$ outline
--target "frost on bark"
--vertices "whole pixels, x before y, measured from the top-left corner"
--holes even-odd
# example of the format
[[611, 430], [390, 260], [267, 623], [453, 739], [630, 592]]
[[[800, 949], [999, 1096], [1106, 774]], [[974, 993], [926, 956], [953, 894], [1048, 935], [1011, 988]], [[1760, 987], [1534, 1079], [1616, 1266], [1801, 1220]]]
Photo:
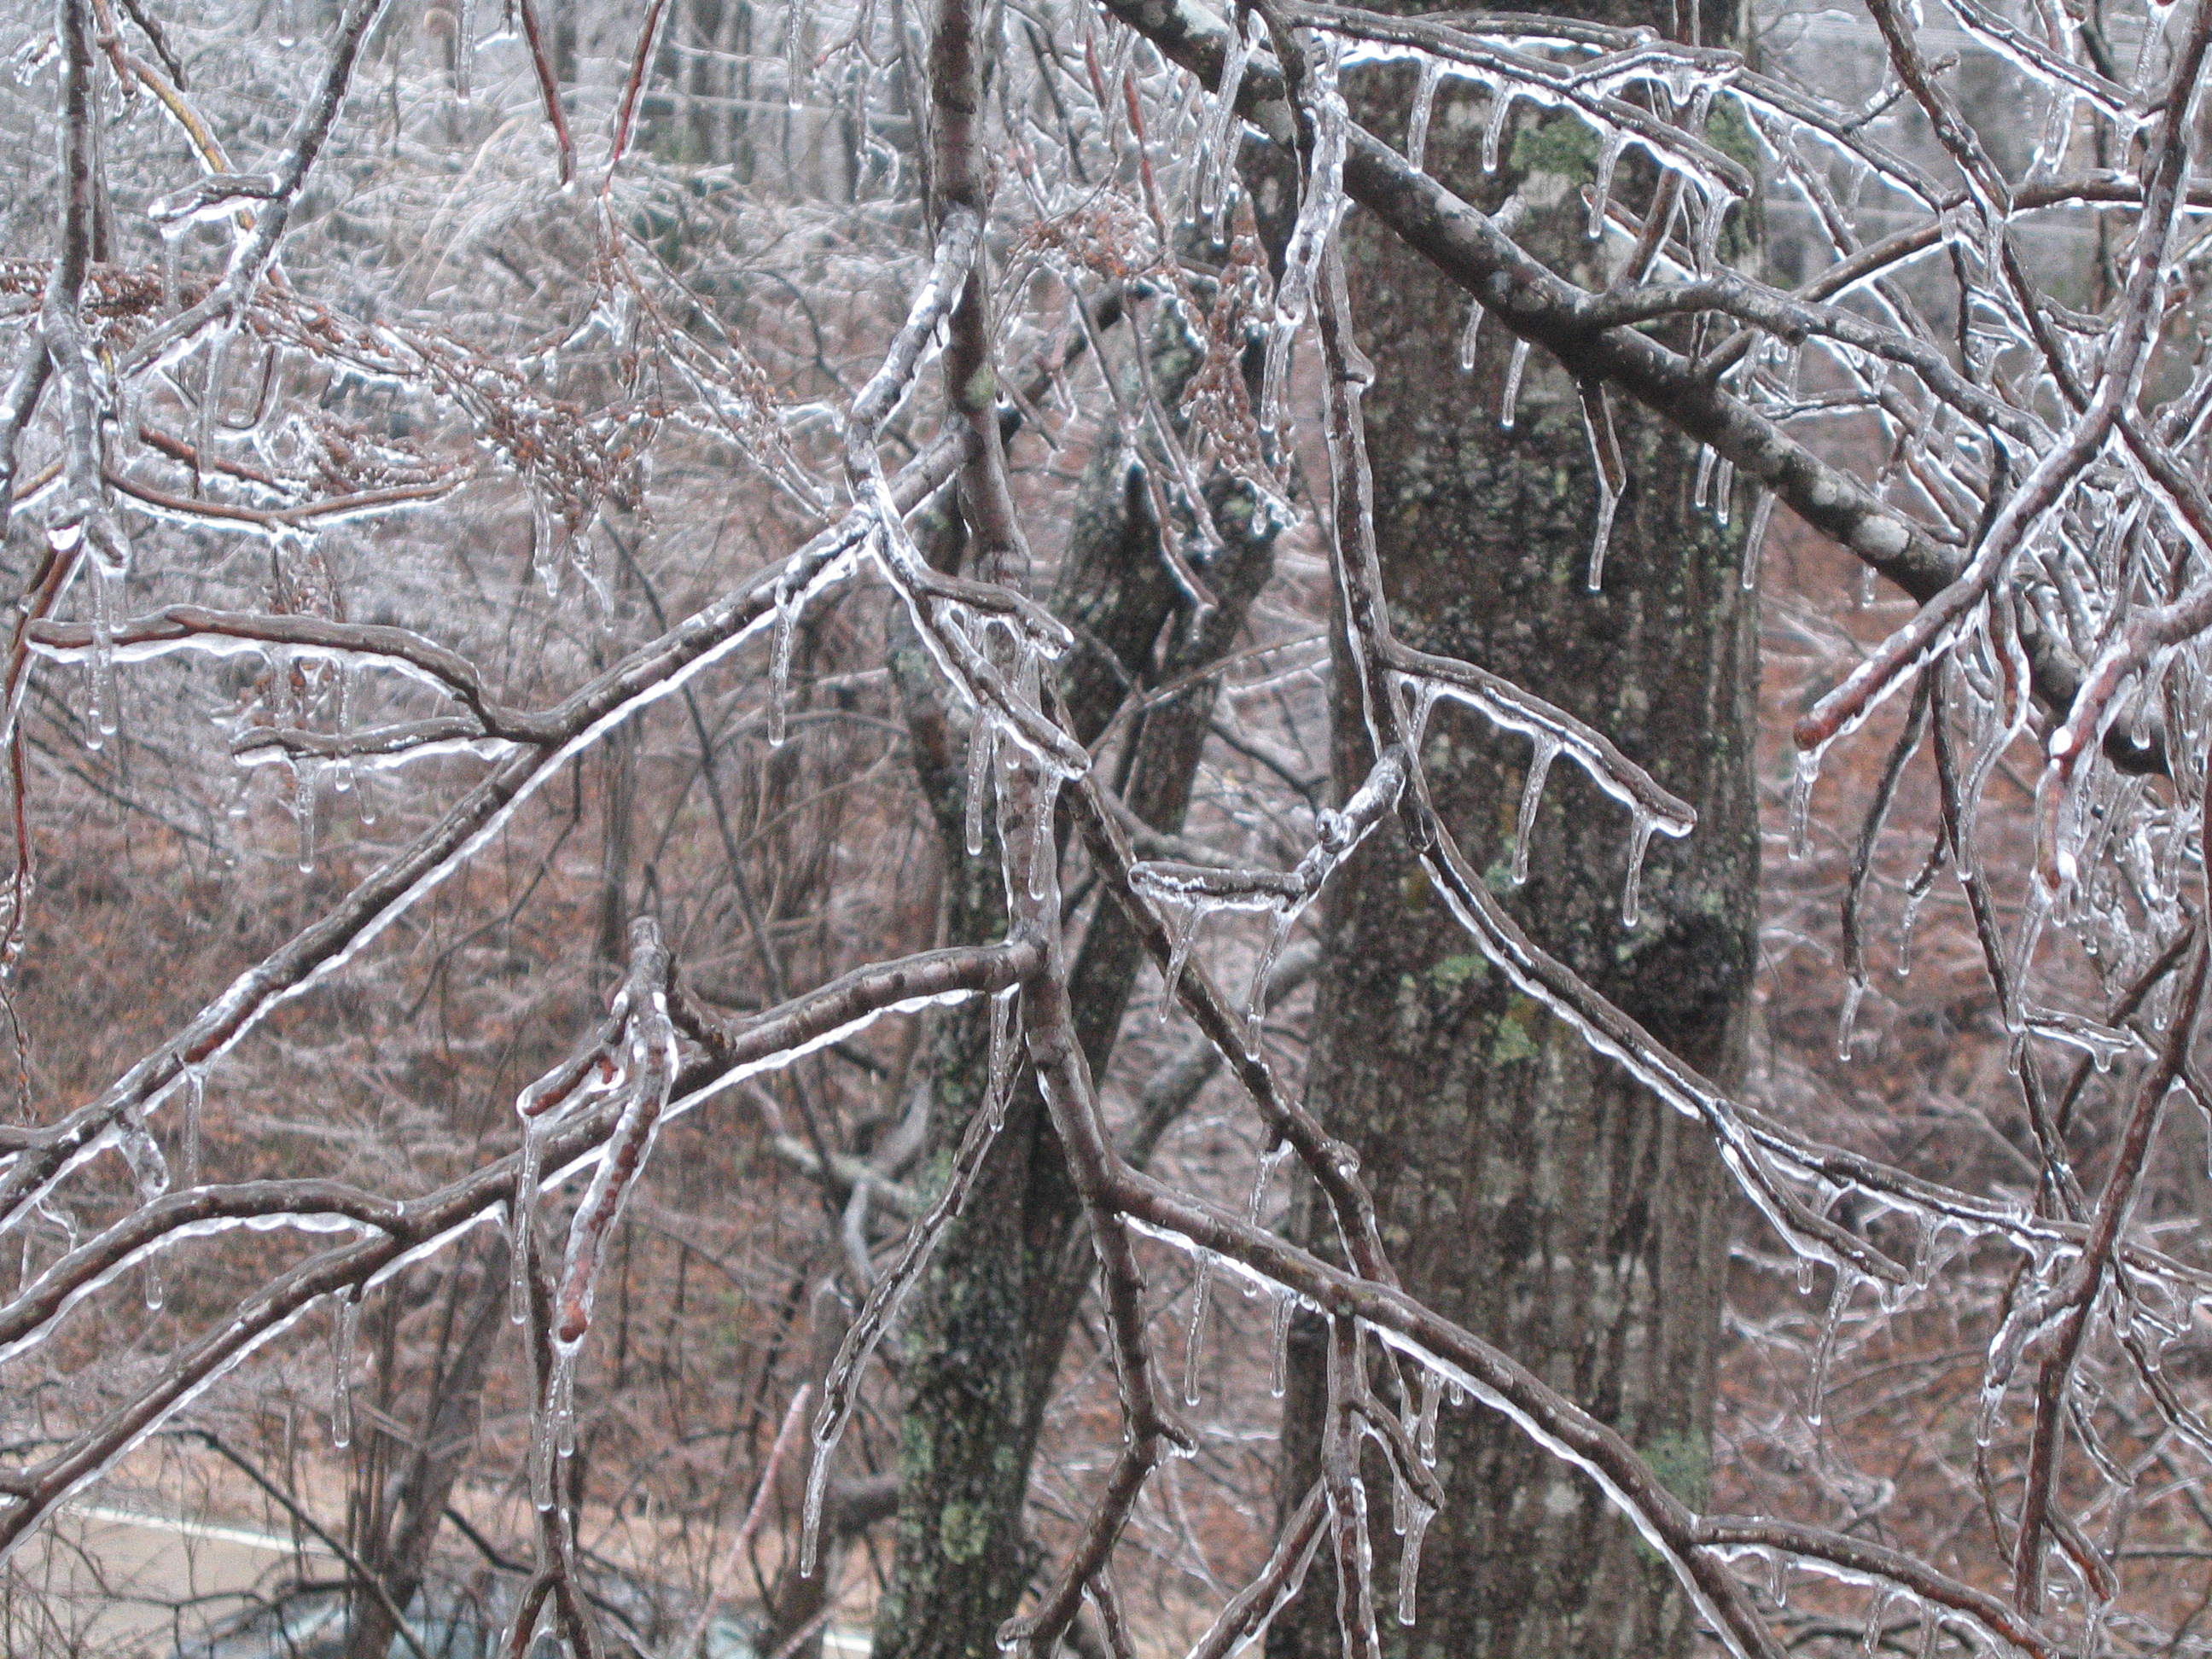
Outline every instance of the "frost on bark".
[[[1377, 378], [1366, 402], [1382, 572], [1395, 628], [1416, 649], [1476, 662], [1579, 715], [1696, 810], [1694, 835], [1652, 843], [1641, 871], [1635, 927], [1623, 926], [1629, 828], [1620, 807], [1571, 767], [1551, 770], [1516, 887], [1516, 818], [1532, 758], [1528, 740], [1445, 704], [1431, 717], [1424, 757], [1431, 796], [1468, 859], [1533, 937], [1683, 1058], [1725, 1087], [1741, 1082], [1757, 930], [1759, 860], [1753, 759], [1757, 599], [1740, 588], [1741, 503], [1734, 532], [1692, 504], [1697, 447], [1639, 410], [1616, 416], [1627, 477], [1597, 593], [1586, 591], [1597, 491], [1577, 386], [1539, 351], [1523, 364], [1503, 329], [1480, 333], [1471, 370], [1438, 347], [1443, 319], [1464, 317], [1464, 294], [1358, 214], [1346, 228], [1351, 294]], [[1635, 1444], [1684, 1502], [1703, 1507], [1730, 1194], [1711, 1139], [1487, 967], [1401, 838], [1373, 836], [1346, 867], [1328, 902], [1309, 1106], [1356, 1151], [1376, 1200], [1382, 1242], [1408, 1290], [1513, 1355]], [[1538, 1659], [1686, 1653], [1695, 1626], [1672, 1576], [1590, 1482], [1492, 1413], [1444, 1413], [1437, 1424], [1437, 1473], [1448, 1497], [1423, 1546], [1416, 1627], [1379, 1620], [1394, 1652]], [[1579, 125], [1527, 109], [1507, 136], [1497, 174], [1482, 173], [1483, 106], [1443, 97], [1433, 113], [1426, 153], [1434, 174], [1492, 213], [1525, 214], [1518, 240], [1553, 267], [1601, 290], [1622, 251], [1601, 258], [1583, 231], [1598, 147]], [[1320, 1322], [1297, 1323], [1285, 1419], [1285, 1514], [1315, 1480], [1326, 1390]], [[1328, 1659], [1342, 1642], [1331, 1596], [1308, 1595], [1273, 1627], [1273, 1659]], [[1401, 131], [1415, 80], [1407, 74], [1353, 104], [1353, 117], [1377, 131]], [[1353, 785], [1369, 764], [1357, 701], [1339, 697], [1337, 772]], [[1633, 2], [1590, 9], [1596, 21], [1667, 27], [1668, 14]], [[1304, 1234], [1315, 1248], [1334, 1244], [1327, 1213], [1308, 1206]]]

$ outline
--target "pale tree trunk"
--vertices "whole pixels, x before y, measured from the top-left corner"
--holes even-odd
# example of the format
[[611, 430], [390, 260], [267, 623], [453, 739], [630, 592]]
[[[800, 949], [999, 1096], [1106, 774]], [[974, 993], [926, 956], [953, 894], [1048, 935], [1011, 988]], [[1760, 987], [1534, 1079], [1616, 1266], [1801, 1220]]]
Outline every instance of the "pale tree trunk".
[[[1595, 506], [1592, 459], [1573, 387], [1539, 356], [1529, 362], [1512, 430], [1498, 418], [1510, 339], [1492, 323], [1470, 374], [1449, 347], [1467, 314], [1465, 296], [1354, 214], [1347, 255], [1356, 317], [1379, 376], [1366, 404], [1382, 571], [1399, 637], [1414, 647], [1477, 661], [1591, 722], [1698, 812], [1691, 839], [1655, 843], [1643, 874], [1640, 927], [1622, 926], [1628, 817], [1565, 761], [1550, 772], [1524, 887], [1512, 887], [1513, 835], [1530, 744], [1448, 704], [1431, 721], [1425, 759], [1437, 807], [1529, 933], [1694, 1065], [1724, 1080], [1741, 1075], [1755, 958], [1759, 857], [1753, 766], [1756, 602], [1739, 587], [1740, 537], [1691, 508], [1695, 448], [1625, 407], [1618, 412], [1630, 477], [1598, 595], [1584, 589]], [[1692, 1503], [1704, 1500], [1729, 1199], [1711, 1140], [1486, 968], [1396, 836], [1376, 835], [1339, 878], [1329, 901], [1308, 1103], [1358, 1152], [1389, 1250], [1410, 1292], [1498, 1344], [1620, 1431]], [[1394, 1619], [1395, 1561], [1378, 1563], [1385, 1643], [1403, 1654], [1556, 1659], [1684, 1654], [1693, 1622], [1668, 1573], [1583, 1476], [1477, 1404], [1443, 1413], [1437, 1468], [1449, 1501], [1428, 1533], [1415, 1627]], [[1595, 143], [1573, 122], [1521, 119], [1506, 167], [1486, 179], [1478, 158], [1486, 106], [1438, 107], [1427, 156], [1439, 175], [1492, 211], [1518, 186], [1528, 204], [1522, 240], [1601, 288], [1583, 197]], [[1322, 1384], [1319, 1331], [1296, 1332], [1286, 1408], [1284, 1502], [1295, 1504], [1316, 1471]], [[1322, 1659], [1339, 1649], [1334, 1583], [1324, 1565], [1270, 1635], [1270, 1659]], [[1354, 112], [1377, 132], [1402, 132], [1409, 85], [1355, 82]], [[1357, 708], [1336, 708], [1339, 790], [1370, 763]], [[1671, 27], [1668, 8], [1621, 3], [1594, 9], [1607, 21]], [[1623, 165], [1620, 189], [1641, 210], [1650, 187]], [[1319, 1214], [1302, 1224], [1315, 1249], [1334, 1248]], [[1389, 1476], [1367, 1471], [1386, 1512]]]

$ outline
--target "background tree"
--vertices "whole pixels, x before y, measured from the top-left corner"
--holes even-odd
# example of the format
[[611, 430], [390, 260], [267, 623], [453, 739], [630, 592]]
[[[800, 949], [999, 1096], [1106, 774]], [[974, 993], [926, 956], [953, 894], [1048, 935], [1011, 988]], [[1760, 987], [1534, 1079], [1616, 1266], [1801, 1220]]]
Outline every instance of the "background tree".
[[[1378, 562], [1401, 638], [1419, 650], [1479, 663], [1555, 701], [1610, 739], [1697, 814], [1695, 835], [1644, 848], [1604, 793], [1571, 769], [1548, 780], [1545, 750], [1448, 704], [1429, 720], [1423, 759], [1431, 802], [1456, 827], [1462, 850], [1533, 939], [1699, 1072], [1731, 1088], [1744, 1076], [1758, 920], [1759, 860], [1753, 775], [1756, 599], [1743, 589], [1742, 520], [1699, 498], [1696, 447], [1632, 407], [1608, 413], [1613, 481], [1595, 471], [1578, 386], [1497, 328], [1439, 351], [1437, 320], [1467, 304], [1454, 283], [1395, 236], [1354, 216], [1346, 228], [1346, 273], [1376, 379], [1368, 400]], [[1705, 1504], [1725, 1253], [1734, 1216], [1717, 1150], [1699, 1132], [1485, 963], [1403, 843], [1377, 836], [1350, 860], [1328, 899], [1308, 1104], [1356, 1151], [1389, 1255], [1408, 1290], [1516, 1356], [1636, 1445], [1686, 1503]], [[1547, 1656], [1683, 1652], [1694, 1624], [1668, 1574], [1593, 1487], [1498, 1418], [1469, 1414], [1437, 1425], [1437, 1476], [1447, 1499], [1424, 1540], [1426, 1577], [1407, 1650]], [[1592, 292], [1641, 277], [1661, 248], [1636, 222], [1673, 213], [1678, 185], [1629, 164], [1613, 178], [1624, 234], [1591, 240], [1599, 148], [1579, 121], [1526, 107], [1496, 136], [1459, 91], [1403, 73], [1366, 83], [1353, 108], [1373, 131], [1401, 131], [1425, 100], [1429, 171], [1514, 229], [1520, 246]], [[1318, 1476], [1328, 1395], [1323, 1322], [1296, 1324], [1282, 1501], [1287, 1514]], [[1368, 764], [1355, 662], [1339, 647], [1336, 769], [1348, 793]], [[1340, 1639], [1332, 1610], [1313, 1598], [1272, 1630], [1272, 1653], [1332, 1654]], [[1696, 21], [1647, 8], [1598, 6], [1580, 14], [1603, 24], [1690, 36]], [[1309, 1207], [1301, 1221], [1308, 1247], [1329, 1251], [1329, 1220]]]

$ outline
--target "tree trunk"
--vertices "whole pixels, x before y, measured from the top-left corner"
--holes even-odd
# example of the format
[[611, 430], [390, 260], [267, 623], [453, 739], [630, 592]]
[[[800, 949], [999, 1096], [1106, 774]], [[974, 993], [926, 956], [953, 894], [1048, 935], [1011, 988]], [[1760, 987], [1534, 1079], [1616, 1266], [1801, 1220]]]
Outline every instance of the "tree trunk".
[[[922, 1286], [907, 1344], [901, 1438], [902, 1489], [894, 1573], [874, 1627], [878, 1659], [995, 1659], [998, 1627], [1014, 1613], [1035, 1565], [1022, 1525], [1030, 1464], [1069, 1328], [1096, 1267], [1072, 1181], [1033, 1082], [1025, 1078], [963, 1215], [946, 1232]], [[1271, 570], [1274, 528], [1241, 486], [1224, 484], [1212, 506], [1228, 544], [1204, 574], [1218, 603], [1203, 623], [1194, 623], [1167, 568], [1134, 457], [1108, 444], [1091, 458], [1052, 608], [1077, 627], [1079, 643], [1061, 668], [1061, 692], [1080, 740], [1094, 740], [1131, 684], [1154, 686], [1187, 678], [1226, 653]], [[976, 859], [962, 856], [964, 746], [952, 745], [917, 642], [894, 654], [927, 793], [938, 816], [950, 861], [945, 934], [951, 943], [995, 939], [1003, 930], [1004, 902], [995, 845]], [[1181, 828], [1218, 684], [1210, 678], [1147, 711], [1133, 744], [1125, 799], [1149, 825], [1169, 831]], [[1070, 976], [1076, 1026], [1092, 1076], [1103, 1077], [1143, 951], [1119, 909], [1107, 904], [1093, 918]], [[942, 1022], [937, 1049], [932, 1144], [941, 1168], [983, 1096], [988, 1027], [981, 1013], [963, 1009]], [[1175, 409], [1197, 358], [1179, 329], [1148, 345], [1165, 407]]]
[[[1691, 508], [1695, 448], [1625, 406], [1615, 411], [1630, 476], [1598, 594], [1585, 591], [1596, 502], [1592, 459], [1574, 387], [1540, 356], [1529, 361], [1510, 430], [1498, 420], [1511, 339], [1491, 323], [1472, 374], [1450, 349], [1468, 301], [1413, 253], [1353, 219], [1346, 256], [1356, 316], [1378, 375], [1366, 404], [1382, 565], [1395, 627], [1409, 646], [1473, 660], [1573, 711], [1697, 809], [1690, 839], [1654, 843], [1643, 872], [1640, 926], [1622, 926], [1629, 820], [1571, 763], [1551, 770], [1522, 887], [1512, 887], [1513, 837], [1530, 744], [1450, 703], [1437, 706], [1424, 756], [1437, 807], [1532, 935], [1708, 1075], [1740, 1075], [1755, 961], [1759, 854], [1753, 774], [1756, 601], [1739, 587], [1740, 538]], [[1710, 1139], [1487, 969], [1396, 836], [1370, 838], [1331, 892], [1308, 1099], [1322, 1121], [1358, 1150], [1391, 1255], [1410, 1292], [1494, 1342], [1621, 1431], [1687, 1500], [1704, 1501], [1726, 1227], [1725, 1179]], [[1443, 1413], [1437, 1468], [1449, 1501], [1427, 1534], [1414, 1627], [1392, 1618], [1395, 1560], [1377, 1562], [1385, 1641], [1401, 1653], [1555, 1659], [1686, 1653], [1693, 1620], [1667, 1571], [1586, 1479], [1480, 1405]], [[1571, 118], [1528, 112], [1496, 176], [1480, 173], [1481, 98], [1462, 92], [1439, 100], [1427, 155], [1437, 175], [1494, 212], [1518, 190], [1533, 250], [1601, 289], [1623, 244], [1587, 240], [1585, 198], [1598, 142]], [[1324, 1347], [1318, 1328], [1294, 1330], [1282, 1501], [1294, 1506], [1317, 1473]], [[1333, 1584], [1322, 1569], [1270, 1634], [1271, 1659], [1323, 1659], [1339, 1648]], [[1382, 134], [1403, 131], [1413, 80], [1352, 77], [1354, 115]], [[1339, 700], [1334, 741], [1340, 794], [1370, 762], [1357, 704]], [[1670, 26], [1667, 9], [1619, 3], [1592, 9], [1604, 21]], [[1623, 163], [1617, 191], [1641, 211], [1651, 190]], [[1319, 1207], [1303, 1224], [1315, 1249], [1334, 1248]]]

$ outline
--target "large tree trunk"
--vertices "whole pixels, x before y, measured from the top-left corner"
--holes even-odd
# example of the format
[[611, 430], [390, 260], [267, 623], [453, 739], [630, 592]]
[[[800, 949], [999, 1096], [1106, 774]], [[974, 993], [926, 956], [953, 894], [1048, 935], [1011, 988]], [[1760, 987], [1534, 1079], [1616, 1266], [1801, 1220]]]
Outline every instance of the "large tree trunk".
[[[1753, 769], [1755, 600], [1739, 588], [1740, 538], [1691, 508], [1695, 450], [1630, 410], [1619, 410], [1630, 483], [1598, 595], [1584, 588], [1595, 507], [1592, 462], [1573, 386], [1540, 358], [1530, 361], [1510, 431], [1498, 418], [1510, 340], [1492, 324], [1472, 374], [1451, 349], [1467, 301], [1413, 254], [1353, 221], [1347, 258], [1356, 315], [1378, 375], [1366, 404], [1382, 571], [1398, 636], [1418, 648], [1474, 660], [1580, 714], [1698, 811], [1691, 839], [1654, 844], [1643, 876], [1640, 927], [1622, 926], [1628, 818], [1570, 764], [1553, 769], [1523, 887], [1511, 889], [1513, 836], [1529, 744], [1447, 703], [1431, 722], [1425, 759], [1437, 807], [1533, 936], [1711, 1076], [1740, 1074], [1755, 957], [1759, 854]], [[1409, 1291], [1503, 1347], [1623, 1433], [1687, 1499], [1704, 1500], [1726, 1224], [1726, 1182], [1710, 1140], [1485, 967], [1396, 836], [1370, 838], [1330, 896], [1309, 1103], [1359, 1153], [1389, 1250]], [[1428, 1534], [1415, 1628], [1381, 1613], [1387, 1642], [1415, 1655], [1656, 1657], [1686, 1651], [1692, 1619], [1666, 1571], [1579, 1473], [1545, 1454], [1500, 1416], [1473, 1406], [1443, 1414], [1437, 1455], [1448, 1504]], [[1572, 120], [1523, 118], [1498, 176], [1479, 171], [1484, 106], [1466, 93], [1441, 103], [1427, 155], [1437, 174], [1494, 211], [1518, 187], [1528, 210], [1522, 238], [1602, 288], [1582, 193], [1597, 144]], [[1323, 1379], [1318, 1330], [1296, 1332], [1285, 1431], [1285, 1503], [1295, 1504], [1316, 1473]], [[1271, 1659], [1323, 1659], [1339, 1646], [1333, 1587], [1324, 1569], [1270, 1635]], [[1353, 78], [1354, 112], [1378, 132], [1401, 132], [1411, 82]], [[1361, 777], [1370, 759], [1357, 706], [1340, 702], [1335, 726], [1340, 789]], [[1668, 8], [1617, 3], [1592, 9], [1607, 21], [1669, 27]], [[1619, 189], [1641, 210], [1650, 190], [1624, 167]], [[1316, 1249], [1334, 1245], [1318, 1212], [1304, 1228]]]

